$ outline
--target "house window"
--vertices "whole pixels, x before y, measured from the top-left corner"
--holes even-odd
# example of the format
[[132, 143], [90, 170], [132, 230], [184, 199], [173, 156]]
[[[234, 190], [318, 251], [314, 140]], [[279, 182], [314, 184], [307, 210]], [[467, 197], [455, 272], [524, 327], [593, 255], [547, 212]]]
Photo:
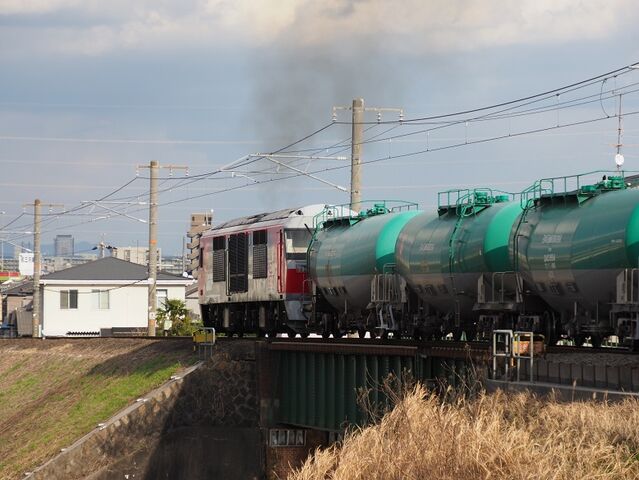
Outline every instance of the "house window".
[[109, 303], [109, 290], [92, 290], [92, 294], [93, 310], [105, 310], [110, 308]]
[[61, 290], [60, 293], [60, 309], [78, 309], [78, 290]]
[[164, 308], [165, 306], [168, 295], [168, 290], [164, 289], [158, 289], [156, 295], [157, 303], [156, 308]]

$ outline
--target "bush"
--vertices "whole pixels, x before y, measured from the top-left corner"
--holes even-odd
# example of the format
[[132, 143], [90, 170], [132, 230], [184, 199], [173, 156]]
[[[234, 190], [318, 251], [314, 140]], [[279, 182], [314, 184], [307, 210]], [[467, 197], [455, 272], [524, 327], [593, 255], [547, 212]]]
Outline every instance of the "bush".
[[166, 334], [170, 336], [190, 336], [202, 326], [201, 321], [192, 319], [184, 301], [177, 299], [167, 299], [163, 307], [157, 310], [156, 316], [158, 328]]

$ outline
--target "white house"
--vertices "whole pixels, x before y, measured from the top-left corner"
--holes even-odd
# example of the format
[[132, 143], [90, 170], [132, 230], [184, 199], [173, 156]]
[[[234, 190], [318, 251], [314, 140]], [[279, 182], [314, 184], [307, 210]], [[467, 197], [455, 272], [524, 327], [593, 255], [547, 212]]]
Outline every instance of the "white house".
[[[146, 266], [111, 257], [101, 259], [43, 276], [40, 282], [42, 297], [42, 335], [47, 336], [75, 336], [110, 335], [113, 330], [130, 331], [141, 330], [147, 328], [148, 296], [148, 275]], [[159, 272], [157, 276], [157, 307], [161, 306], [167, 298], [185, 301], [185, 289], [193, 280], [170, 274]]]

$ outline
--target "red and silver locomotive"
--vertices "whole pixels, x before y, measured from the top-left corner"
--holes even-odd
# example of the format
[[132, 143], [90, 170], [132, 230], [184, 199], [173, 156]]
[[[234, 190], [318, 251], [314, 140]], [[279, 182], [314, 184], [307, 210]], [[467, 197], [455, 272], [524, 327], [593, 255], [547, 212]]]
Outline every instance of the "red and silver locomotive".
[[200, 240], [200, 274], [198, 278], [201, 309], [205, 325], [215, 327], [218, 331], [241, 336], [246, 332], [273, 335], [278, 333], [307, 334], [307, 314], [304, 310], [304, 297], [310, 290], [306, 277], [307, 250], [312, 233], [314, 217], [324, 210], [325, 205], [318, 204], [292, 209], [288, 209], [235, 219], [216, 226], [204, 233]]

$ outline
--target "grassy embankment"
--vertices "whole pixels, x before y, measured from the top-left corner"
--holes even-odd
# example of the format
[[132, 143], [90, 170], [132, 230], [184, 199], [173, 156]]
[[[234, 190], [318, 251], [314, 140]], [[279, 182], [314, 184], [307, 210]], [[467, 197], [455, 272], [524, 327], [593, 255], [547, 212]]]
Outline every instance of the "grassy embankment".
[[53, 340], [47, 341], [25, 340], [0, 341], [0, 478], [19, 478], [51, 457], [143, 394], [167, 381], [178, 369], [194, 362], [189, 342], [171, 341], [165, 342], [123, 339]]
[[509, 395], [500, 393], [446, 403], [419, 387], [407, 394], [392, 411], [384, 416], [378, 424], [348, 434], [341, 447], [318, 450], [299, 471], [289, 477], [295, 480], [334, 480], [485, 479], [521, 480], [546, 479], [639, 479], [639, 402], [634, 400], [618, 404], [588, 403], [561, 403], [540, 399], [528, 394]]

